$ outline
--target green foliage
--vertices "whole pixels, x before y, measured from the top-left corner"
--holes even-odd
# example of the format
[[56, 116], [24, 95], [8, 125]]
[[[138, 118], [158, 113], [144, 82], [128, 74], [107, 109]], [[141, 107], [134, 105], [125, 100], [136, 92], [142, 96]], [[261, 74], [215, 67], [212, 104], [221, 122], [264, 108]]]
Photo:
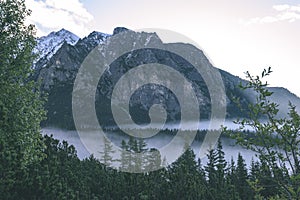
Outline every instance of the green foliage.
[[[269, 197], [273, 194], [275, 190], [279, 191], [280, 198], [288, 198], [299, 199], [300, 195], [299, 190], [300, 186], [300, 182], [296, 182], [291, 180], [292, 177], [297, 177], [300, 172], [300, 162], [299, 164], [300, 151], [299, 147], [300, 141], [300, 117], [296, 110], [295, 106], [289, 103], [289, 112], [287, 118], [280, 118], [277, 116], [278, 112], [278, 104], [277, 104], [269, 100], [272, 93], [267, 89], [268, 83], [261, 81], [272, 72], [270, 67], [267, 69], [263, 70], [261, 76], [253, 76], [248, 72], [246, 72], [248, 81], [246, 85], [239, 86], [244, 90], [249, 89], [256, 91], [256, 102], [252, 104], [249, 104], [249, 118], [238, 120], [235, 123], [239, 125], [239, 131], [234, 133], [225, 129], [225, 132], [229, 133], [233, 138], [237, 140], [237, 143], [256, 152], [261, 162], [263, 168], [260, 179], [260, 184], [265, 189], [260, 189], [259, 192], [262, 196]], [[242, 132], [242, 131], [250, 127], [254, 131], [254, 137], [249, 137]], [[291, 172], [291, 178], [288, 173], [288, 167]], [[258, 180], [254, 179], [253, 185]]]
[[237, 190], [238, 192], [239, 190], [240, 198], [243, 199], [251, 199], [252, 196], [253, 198], [253, 193], [251, 188], [248, 182], [248, 174], [246, 166], [245, 161], [239, 152], [238, 156], [236, 172], [236, 179], [234, 183]]
[[[282, 192], [277, 187], [271, 188], [264, 187], [271, 181], [275, 181], [270, 174], [270, 167], [261, 162], [252, 162], [250, 173], [249, 174], [241, 154], [238, 156], [237, 167], [233, 161], [228, 166], [222, 156], [222, 146], [220, 142], [216, 149], [212, 149], [209, 153], [209, 159], [208, 163], [202, 166], [200, 161], [196, 162], [194, 152], [189, 148], [178, 160], [167, 167], [160, 170], [142, 174], [126, 173], [115, 170], [106, 166], [92, 156], [83, 160], [78, 159], [75, 148], [69, 145], [66, 141], [61, 142], [48, 136], [44, 136], [43, 141], [45, 147], [43, 152], [46, 156], [40, 161], [29, 164], [26, 171], [19, 173], [19, 182], [18, 187], [14, 187], [10, 194], [4, 192], [2, 196], [5, 199], [284, 199], [285, 197]], [[294, 182], [298, 181], [297, 177], [294, 177]]]
[[115, 151], [113, 149], [112, 145], [109, 140], [105, 138], [104, 145], [104, 152], [100, 152], [101, 155], [102, 153], [102, 158], [100, 160], [102, 163], [109, 167], [109, 166], [113, 165], [112, 164], [115, 160], [114, 158], [113, 160], [113, 155], [111, 155], [115, 153]]
[[31, 68], [33, 59], [32, 50], [35, 44], [34, 31], [34, 27], [24, 25], [25, 17], [29, 15], [30, 11], [26, 9], [24, 0], [2, 0], [0, 3], [0, 95], [0, 184], [0, 193], [5, 196], [13, 198], [15, 194], [13, 191], [17, 188], [22, 186], [22, 179], [27, 170], [27, 166], [32, 163], [37, 162], [43, 158], [43, 145], [40, 133], [40, 122], [44, 119], [45, 113], [43, 109], [43, 102], [38, 91], [38, 87], [34, 82], [30, 82], [29, 78], [32, 72]]
[[196, 162], [195, 155], [192, 149], [188, 148], [182, 156], [175, 162], [167, 168], [167, 180], [169, 180], [171, 185], [170, 186], [168, 196], [169, 199], [204, 199], [206, 190], [206, 182], [203, 171], [200, 164]]
[[162, 164], [162, 159], [160, 153], [157, 149], [153, 148], [150, 149], [146, 148], [146, 144], [144, 140], [142, 139], [137, 140], [132, 137], [130, 137], [128, 142], [126, 144], [125, 140], [122, 140], [121, 144], [121, 148], [124, 150], [121, 152], [120, 169], [123, 171], [131, 172], [134, 171], [134, 172], [141, 171], [152, 171], [161, 168]]

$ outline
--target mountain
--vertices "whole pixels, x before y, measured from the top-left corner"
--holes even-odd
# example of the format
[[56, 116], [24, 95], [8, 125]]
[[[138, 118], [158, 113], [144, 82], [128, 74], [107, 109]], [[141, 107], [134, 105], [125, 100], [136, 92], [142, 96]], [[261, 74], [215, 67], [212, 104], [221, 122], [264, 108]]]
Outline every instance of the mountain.
[[[108, 57], [122, 51], [122, 47], [139, 45], [145, 48], [139, 51], [130, 51], [117, 59], [118, 68], [111, 65], [104, 78], [100, 79], [96, 91], [96, 100], [95, 105], [97, 115], [103, 123], [115, 125], [111, 115], [111, 97], [114, 87], [114, 81], [121, 77], [135, 66], [152, 63], [158, 63], [171, 66], [185, 76], [191, 83], [196, 93], [196, 97], [199, 104], [200, 114], [200, 119], [209, 119], [211, 115], [211, 101], [208, 89], [202, 76], [196, 76], [196, 72], [190, 67], [184, 64], [184, 60], [177, 56], [157, 49], [151, 49], [151, 45], [160, 45], [164, 48], [175, 49], [179, 46], [189, 49], [188, 56], [197, 55], [201, 65], [207, 67], [209, 75], [210, 70], [219, 70], [225, 87], [226, 99], [219, 99], [226, 104], [226, 118], [230, 119], [238, 117], [247, 117], [247, 105], [255, 100], [255, 94], [250, 91], [243, 91], [238, 88], [238, 84], [244, 80], [225, 71], [214, 67], [206, 57], [202, 51], [191, 45], [187, 44], [166, 44], [162, 42], [156, 33], [134, 32], [122, 27], [116, 27], [112, 35], [94, 31], [86, 37], [80, 39], [75, 35], [68, 31], [63, 29], [57, 32], [53, 32], [46, 36], [39, 38], [35, 52], [42, 52], [34, 64], [35, 74], [33, 79], [41, 81], [41, 89], [49, 94], [48, 101], [45, 106], [48, 113], [48, 119], [44, 122], [43, 126], [56, 126], [70, 129], [74, 128], [72, 109], [72, 94], [74, 85], [74, 81], [81, 65], [90, 52], [95, 50], [102, 59], [96, 60], [105, 66], [104, 59]], [[124, 99], [124, 93], [132, 94], [129, 104], [129, 110], [134, 121], [141, 124], [148, 123], [150, 119], [148, 115], [150, 107], [155, 104], [162, 104], [167, 112], [167, 120], [174, 121], [180, 120], [182, 114], [176, 96], [168, 89], [159, 85], [146, 85], [138, 88], [137, 83], [144, 81], [150, 77], [145, 77], [146, 72], [135, 76], [120, 86], [119, 92], [113, 106], [124, 108], [128, 106], [123, 103]], [[284, 88], [270, 88], [274, 93], [272, 100], [281, 104], [286, 104], [289, 100], [296, 105], [300, 105], [300, 99]], [[153, 79], [157, 78], [158, 74], [168, 84], [167, 79], [171, 74], [162, 71], [155, 75], [148, 75]], [[246, 110], [240, 111], [234, 101], [234, 97], [240, 98], [242, 106]], [[178, 82], [175, 88], [184, 93], [189, 89]], [[187, 109], [191, 111], [195, 108], [195, 103], [187, 102]], [[281, 117], [285, 115], [288, 110], [282, 105], [280, 112]], [[128, 34], [122, 38], [122, 34], [125, 30]], [[83, 117], [83, 120], [90, 121]], [[120, 36], [118, 40], [115, 36]], [[87, 85], [85, 89], [89, 89]], [[83, 104], [87, 102], [80, 102]]]
[[51, 58], [61, 47], [64, 43], [70, 44], [71, 45], [75, 45], [80, 38], [76, 35], [64, 29], [59, 30], [61, 31], [55, 32], [51, 32], [49, 35], [41, 37], [37, 39], [37, 44], [33, 51], [34, 53], [38, 55], [35, 61], [35, 66], [42, 67], [46, 65], [47, 63]]

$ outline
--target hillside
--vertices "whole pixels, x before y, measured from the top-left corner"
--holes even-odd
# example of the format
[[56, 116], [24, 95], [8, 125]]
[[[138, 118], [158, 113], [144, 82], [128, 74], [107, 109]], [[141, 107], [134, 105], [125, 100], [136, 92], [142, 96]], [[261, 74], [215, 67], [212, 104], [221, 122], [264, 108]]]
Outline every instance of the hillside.
[[[35, 73], [34, 79], [41, 81], [42, 90], [49, 94], [46, 106], [48, 112], [47, 121], [43, 122], [43, 126], [54, 126], [63, 128], [74, 129], [74, 125], [72, 111], [72, 95], [75, 78], [82, 63], [92, 50], [97, 46], [99, 54], [103, 54], [104, 58], [110, 53], [108, 50], [114, 43], [120, 46], [141, 44], [146, 49], [141, 52], [130, 52], [119, 59], [119, 68], [114, 72], [118, 78], [123, 75], [134, 66], [150, 63], [158, 63], [166, 65], [171, 65], [188, 79], [196, 92], [197, 99], [199, 106], [201, 120], [211, 118], [211, 98], [209, 89], [201, 76], [197, 77], [195, 72], [190, 68], [186, 66], [180, 58], [168, 53], [160, 51], [155, 51], [150, 49], [151, 45], [161, 45], [165, 48], [172, 48], [175, 44], [164, 44], [155, 33], [136, 32], [123, 28], [118, 27], [114, 30], [112, 35], [94, 31], [86, 37], [80, 39], [72, 33], [64, 29], [57, 32], [53, 32], [46, 36], [39, 38], [36, 51], [41, 53], [34, 65]], [[178, 99], [166, 88], [158, 85], [149, 87], [146, 85], [134, 93], [132, 92], [137, 88], [136, 81], [146, 81], [144, 75], [147, 74], [144, 70], [142, 75], [133, 77], [136, 80], [129, 80], [119, 89], [134, 94], [130, 99], [130, 113], [134, 121], [140, 124], [149, 123], [149, 118], [148, 113], [151, 106], [155, 104], [162, 104], [168, 114], [167, 118], [170, 122], [180, 120], [181, 115], [178, 103]], [[226, 118], [229, 119], [240, 117], [247, 117], [247, 105], [255, 100], [255, 94], [250, 91], [241, 91], [238, 86], [240, 82], [244, 82], [244, 80], [225, 71], [214, 67], [209, 61], [202, 51], [188, 44], [180, 44], [191, 49], [190, 56], [197, 55], [201, 65], [212, 71], [216, 69], [220, 72], [225, 88], [226, 98], [220, 101], [226, 103]], [[106, 79], [101, 79], [97, 86], [96, 95], [96, 106], [97, 116], [110, 116], [111, 111], [106, 108], [110, 106], [110, 98], [108, 94], [112, 94], [114, 83]], [[271, 100], [280, 103], [280, 110], [279, 115], [284, 116], [287, 112], [287, 105], [289, 101], [296, 105], [300, 105], [300, 99], [289, 91], [283, 88], [270, 88], [274, 93]], [[119, 40], [115, 39], [115, 35], [125, 31], [130, 31], [129, 37]], [[234, 101], [234, 96], [240, 99], [244, 111], [240, 111]], [[108, 117], [102, 117], [102, 121], [109, 124], [114, 125], [114, 122]], [[178, 81], [174, 87], [184, 91], [188, 88], [182, 88], [182, 83]], [[162, 79], [169, 77], [169, 74], [165, 72], [158, 72]], [[117, 102], [124, 101], [122, 94], [120, 92]], [[188, 109], [193, 110], [195, 105], [189, 102]], [[100, 102], [99, 98], [106, 99], [107, 103]], [[117, 105], [121, 108], [127, 106], [120, 103]], [[156, 75], [149, 75], [153, 79], [157, 79]], [[110, 49], [111, 52], [116, 50]]]

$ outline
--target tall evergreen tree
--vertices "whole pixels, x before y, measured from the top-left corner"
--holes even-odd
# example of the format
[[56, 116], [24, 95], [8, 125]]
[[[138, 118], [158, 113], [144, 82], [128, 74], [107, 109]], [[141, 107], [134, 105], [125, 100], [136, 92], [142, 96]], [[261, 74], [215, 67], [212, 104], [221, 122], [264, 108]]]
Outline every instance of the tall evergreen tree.
[[160, 152], [156, 149], [155, 148], [151, 148], [148, 153], [146, 158], [144, 158], [145, 160], [144, 159], [145, 165], [145, 171], [152, 171], [156, 169], [159, 169], [162, 165], [162, 160]]
[[195, 154], [191, 148], [187, 148], [187, 149], [182, 156], [178, 158], [176, 162], [172, 163], [168, 168], [168, 180], [170, 180], [170, 187], [168, 195], [170, 199], [205, 199], [206, 193], [206, 185], [205, 187], [206, 182], [202, 182], [204, 179], [199, 172], [199, 168], [198, 164], [195, 159]]
[[143, 139], [141, 139], [137, 140], [132, 137], [130, 137], [127, 143], [123, 140], [121, 144], [122, 151], [121, 156], [121, 167], [120, 167], [123, 171], [134, 172], [140, 172], [144, 170], [148, 163], [148, 158], [147, 154], [148, 150], [146, 147], [147, 146]]
[[121, 154], [121, 158], [120, 163], [121, 161], [120, 167], [122, 171], [129, 171], [131, 166], [131, 160], [130, 155], [129, 148], [125, 140], [122, 140], [121, 145], [122, 150]]
[[217, 186], [218, 190], [221, 190], [225, 188], [225, 172], [227, 164], [227, 163], [224, 156], [225, 156], [225, 154], [223, 150], [223, 146], [222, 145], [221, 140], [219, 140], [217, 145], [216, 154], [217, 152], [216, 160], [217, 178]]
[[208, 183], [208, 188], [207, 195], [208, 199], [216, 199], [216, 196], [217, 192], [215, 188], [215, 187], [217, 183], [217, 172], [216, 168], [217, 158], [217, 154], [215, 150], [216, 149], [210, 149], [207, 154], [208, 162], [206, 166], [205, 165], [205, 170], [207, 175]]
[[236, 166], [234, 161], [232, 157], [231, 160], [231, 161], [228, 167], [228, 170], [226, 176], [226, 180], [228, 191], [228, 198], [231, 199], [240, 199], [240, 197], [239, 192], [236, 187], [237, 179]]
[[[270, 100], [273, 93], [267, 88], [268, 83], [261, 80], [272, 73], [270, 66], [268, 69], [264, 69], [261, 76], [252, 76], [248, 71], [246, 74], [248, 80], [245, 85], [240, 84], [240, 88], [246, 90], [252, 90], [255, 92], [257, 97], [255, 102], [249, 105], [248, 112], [248, 118], [235, 121], [240, 126], [237, 132], [233, 133], [229, 131], [229, 133], [240, 145], [256, 152], [262, 164], [270, 168], [265, 170], [267, 176], [267, 170], [270, 170], [273, 182], [273, 188], [277, 188], [282, 194], [281, 198], [289, 198], [300, 199], [300, 183], [299, 162], [300, 150], [299, 146], [300, 142], [300, 116], [296, 111], [295, 106], [290, 103], [288, 117], [282, 119], [278, 114], [280, 105]], [[249, 129], [250, 126], [255, 131], [251, 137], [243, 132], [243, 130]], [[286, 162], [290, 166], [292, 175], [289, 177], [285, 176], [286, 172]]]
[[104, 147], [103, 152], [100, 152], [100, 153], [102, 156], [100, 160], [102, 163], [109, 167], [113, 164], [112, 163], [116, 161], [116, 159], [113, 159], [113, 155], [115, 152], [113, 149], [112, 145], [109, 140], [105, 138], [104, 141]]
[[222, 145], [221, 140], [219, 140], [217, 145], [216, 152], [216, 182], [214, 188], [215, 186], [216, 196], [215, 194], [216, 199], [228, 199], [230, 196], [231, 195], [226, 192], [227, 191], [231, 188], [230, 187], [227, 183], [225, 176], [227, 172], [227, 163], [225, 159], [225, 154], [223, 150], [223, 146]]
[[32, 73], [31, 66], [34, 57], [32, 51], [35, 45], [34, 28], [32, 25], [27, 26], [24, 22], [26, 17], [31, 13], [26, 9], [24, 0], [1, 0], [0, 5], [0, 97], [0, 188], [1, 196], [12, 197], [16, 194], [18, 189], [22, 183], [19, 179], [25, 175], [27, 170], [27, 165], [42, 159], [43, 155], [41, 152], [43, 148], [42, 139], [40, 132], [40, 122], [44, 119], [45, 113], [43, 109], [43, 105], [37, 85], [33, 82], [29, 81], [29, 78]]
[[240, 153], [239, 152], [238, 156], [236, 172], [236, 178], [235, 186], [237, 190], [239, 193], [241, 199], [253, 199], [253, 196], [251, 188], [247, 181], [248, 179], [248, 174], [246, 166], [245, 161]]

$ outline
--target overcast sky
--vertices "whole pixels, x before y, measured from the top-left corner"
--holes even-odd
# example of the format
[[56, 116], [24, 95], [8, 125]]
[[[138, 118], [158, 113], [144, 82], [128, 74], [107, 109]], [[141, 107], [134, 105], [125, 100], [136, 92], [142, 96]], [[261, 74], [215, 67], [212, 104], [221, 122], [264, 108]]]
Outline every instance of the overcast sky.
[[122, 26], [132, 29], [153, 28], [165, 28], [183, 34], [196, 42], [206, 54], [214, 65], [233, 74], [244, 78], [244, 72], [248, 70], [254, 74], [260, 73], [262, 69], [271, 66], [274, 71], [267, 81], [273, 86], [280, 86], [285, 87], [300, 97], [300, 0], [294, 0], [205, 0], [111, 0], [26, 0], [26, 5], [33, 11], [29, 21], [37, 26], [39, 36], [45, 35], [54, 30], [55, 31], [64, 28], [82, 37], [87, 35], [94, 30], [111, 34], [115, 27]]

